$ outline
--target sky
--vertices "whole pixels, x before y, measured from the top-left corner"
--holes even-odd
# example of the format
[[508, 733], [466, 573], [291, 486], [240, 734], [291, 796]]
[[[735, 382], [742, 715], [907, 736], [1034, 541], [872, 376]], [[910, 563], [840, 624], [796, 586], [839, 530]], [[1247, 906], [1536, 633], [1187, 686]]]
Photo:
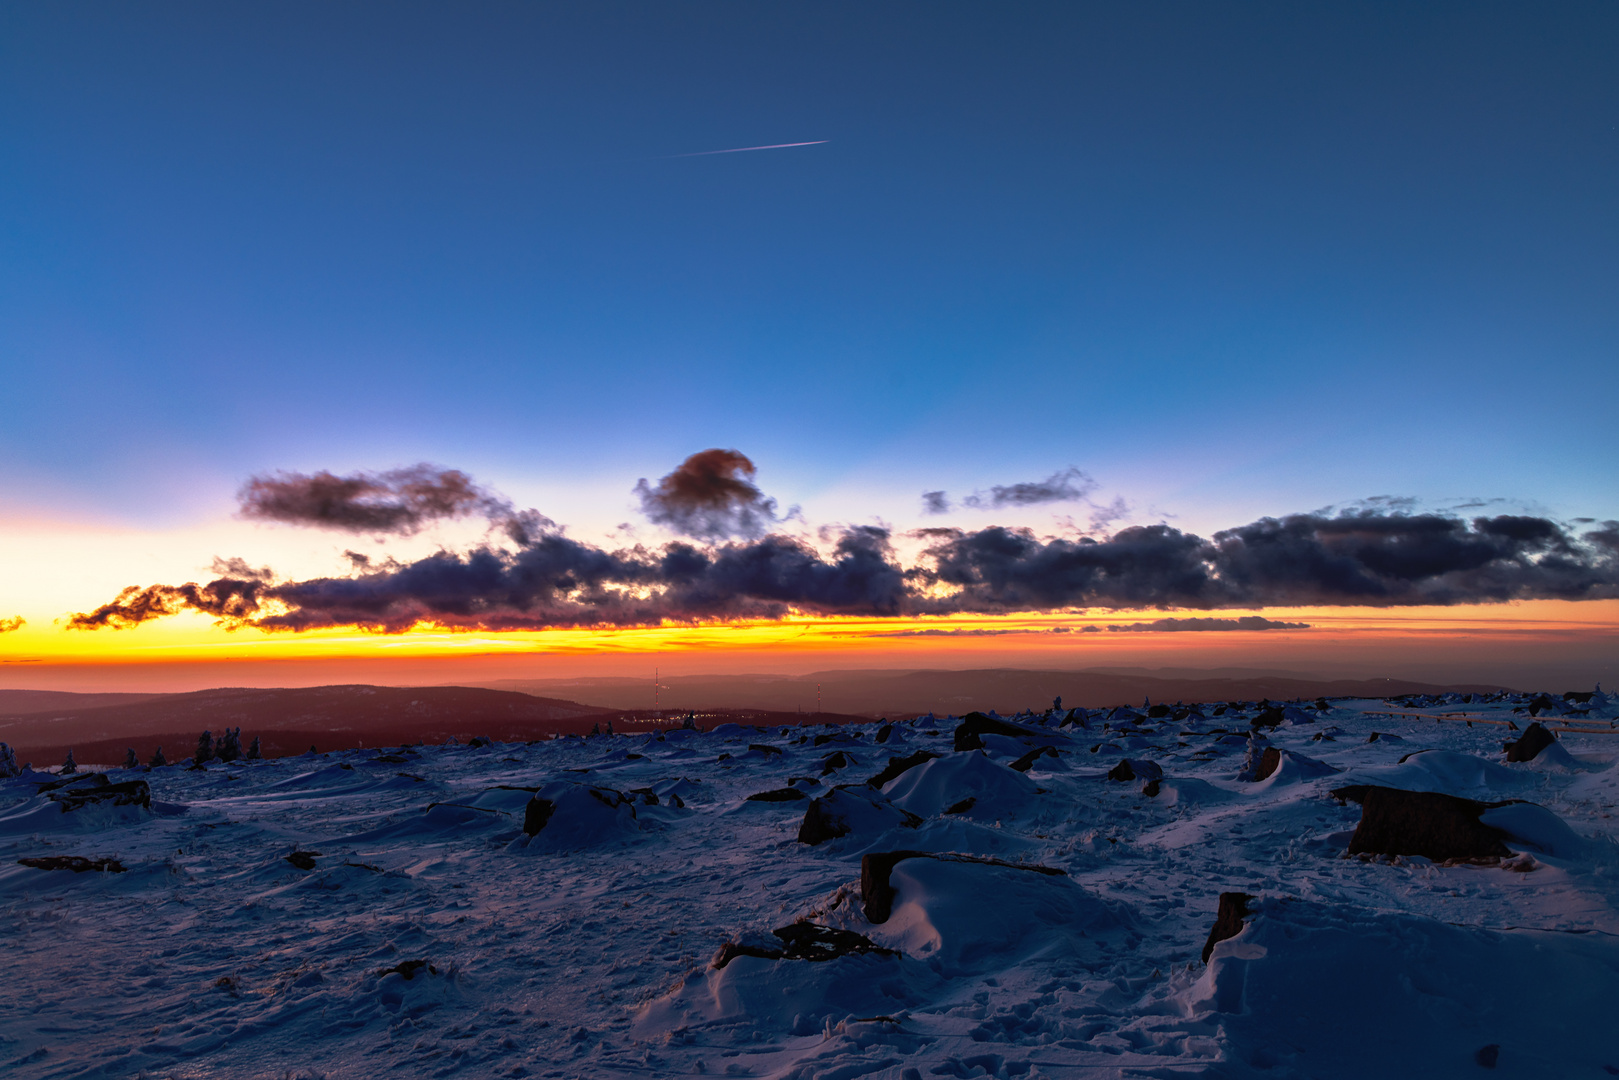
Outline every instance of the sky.
[[[751, 667], [1271, 662], [1453, 677], [1540, 650], [1568, 677], [1619, 677], [1619, 445], [1611, 436], [1619, 356], [1619, 16], [1611, 5], [531, 4], [0, 4], [0, 620], [1, 684], [196, 684], [412, 674], [389, 658], [425, 656], [444, 682], [474, 653], [509, 676], [581, 665]], [[1252, 616], [1292, 626], [1086, 632], [1083, 627]], [[124, 591], [243, 581], [196, 599], [148, 591], [141, 618], [103, 610]], [[426, 571], [468, 570], [481, 551], [499, 580], [422, 585]], [[800, 560], [761, 586], [726, 568], [767, 557]], [[538, 591], [512, 582], [566, 555], [573, 576]], [[351, 483], [339, 511], [309, 509], [320, 476]], [[699, 553], [702, 580], [669, 568], [671, 542]], [[1413, 652], [1406, 635], [1418, 615], [1438, 646]], [[1002, 632], [1022, 618], [1063, 633]], [[1072, 562], [1108, 564], [1076, 582]]]

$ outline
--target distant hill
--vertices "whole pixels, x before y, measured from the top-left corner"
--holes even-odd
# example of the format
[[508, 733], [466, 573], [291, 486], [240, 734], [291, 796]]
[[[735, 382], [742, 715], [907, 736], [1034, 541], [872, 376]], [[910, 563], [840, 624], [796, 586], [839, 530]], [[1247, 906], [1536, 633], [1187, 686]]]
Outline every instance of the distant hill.
[[[941, 715], [995, 709], [1007, 714], [1025, 708], [1045, 709], [1059, 695], [1067, 706], [1099, 707], [1156, 702], [1355, 697], [1379, 698], [1406, 693], [1487, 692], [1509, 688], [1485, 684], [1431, 684], [1399, 679], [1337, 679], [1234, 670], [1199, 673], [1182, 669], [1171, 675], [1132, 671], [978, 670], [839, 670], [800, 675], [709, 675], [664, 677], [658, 702], [664, 710], [747, 708], [813, 712], [818, 699], [825, 710], [868, 716], [909, 717], [931, 712]], [[590, 679], [502, 680], [489, 685], [509, 690], [560, 695], [603, 708], [648, 709], [653, 704], [650, 679], [594, 678]]]
[[61, 691], [0, 689], [0, 717], [58, 711], [72, 711], [139, 702], [168, 695], [148, 693], [78, 693]]
[[393, 741], [439, 733], [483, 734], [498, 738], [532, 738], [558, 730], [561, 722], [599, 712], [598, 707], [511, 691], [476, 687], [399, 688], [362, 685], [342, 685], [306, 688], [276, 689], [223, 688], [174, 695], [126, 695], [140, 700], [86, 707], [80, 706], [0, 716], [0, 739], [23, 751], [184, 732], [193, 740], [204, 728], [218, 732], [226, 726], [242, 726], [244, 738], [273, 731], [387, 733]]

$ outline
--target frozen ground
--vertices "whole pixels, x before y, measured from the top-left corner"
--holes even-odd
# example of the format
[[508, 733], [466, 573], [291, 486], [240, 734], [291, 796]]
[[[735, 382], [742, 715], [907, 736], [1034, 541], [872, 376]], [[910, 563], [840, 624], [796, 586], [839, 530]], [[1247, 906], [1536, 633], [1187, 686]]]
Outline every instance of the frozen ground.
[[[1042, 735], [984, 735], [982, 750], [953, 750], [954, 720], [848, 729], [743, 729], [318, 755], [221, 766], [107, 772], [109, 782], [149, 782], [151, 808], [91, 803], [68, 813], [33, 773], [0, 783], [0, 931], [8, 947], [0, 1000], [0, 1071], [11, 1077], [739, 1076], [846, 1078], [1021, 1077], [1608, 1077], [1619, 1072], [1619, 850], [1612, 838], [1619, 795], [1619, 736], [1570, 734], [1532, 763], [1502, 763], [1504, 726], [1366, 716], [1389, 705], [1363, 700], [1292, 714], [1268, 741], [1288, 753], [1268, 780], [1241, 782], [1252, 710], [1161, 719], [1024, 717]], [[1328, 793], [1353, 783], [1539, 804], [1489, 811], [1515, 855], [1496, 864], [1344, 856], [1361, 809]], [[891, 915], [873, 923], [860, 894], [861, 855], [900, 849], [978, 854], [1066, 871], [1060, 876], [992, 863], [909, 859], [893, 866]], [[803, 919], [865, 938], [862, 950], [828, 960], [767, 957], [785, 943], [770, 932]], [[1256, 896], [1246, 929], [1200, 959], [1223, 890]], [[823, 805], [853, 831], [812, 847], [797, 840], [810, 800], [842, 785]], [[120, 860], [123, 873], [25, 867], [17, 859], [72, 855]], [[864, 784], [895, 756], [938, 754], [876, 789]], [[1527, 725], [1512, 700], [1466, 710]], [[1045, 743], [1056, 749], [1020, 772], [1009, 765]], [[808, 797], [765, 801], [746, 796], [791, 787]], [[1612, 707], [1600, 701], [1586, 722], [1608, 728]], [[745, 949], [718, 969], [715, 954], [728, 941]], [[1137, 780], [1104, 778], [1126, 756]], [[1142, 791], [1156, 764], [1164, 772], [1153, 796]]]

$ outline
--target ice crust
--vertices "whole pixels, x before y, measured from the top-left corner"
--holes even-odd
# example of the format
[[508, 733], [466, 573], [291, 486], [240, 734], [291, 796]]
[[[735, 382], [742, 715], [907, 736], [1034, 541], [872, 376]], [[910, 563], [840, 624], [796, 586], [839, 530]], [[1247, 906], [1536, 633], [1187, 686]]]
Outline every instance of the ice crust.
[[[1260, 743], [1280, 750], [1278, 770], [1260, 783], [1242, 781], [1248, 715], [1155, 718], [1120, 709], [1068, 723], [1015, 717], [1031, 736], [984, 735], [983, 748], [954, 752], [950, 720], [854, 728], [678, 731], [481, 747], [451, 745], [104, 772], [107, 782], [147, 781], [151, 806], [86, 805], [70, 812], [40, 789], [63, 778], [35, 771], [0, 781], [0, 930], [9, 946], [6, 991], [0, 994], [0, 1072], [8, 1077], [757, 1076], [833, 1080], [956, 1077], [1479, 1077], [1488, 1046], [1500, 1077], [1601, 1077], [1619, 1070], [1611, 1013], [1619, 996], [1618, 738], [1565, 732], [1545, 761], [1502, 763], [1499, 726], [1397, 720], [1368, 700], [1286, 719]], [[1482, 813], [1516, 855], [1499, 865], [1343, 856], [1360, 811], [1329, 793], [1361, 783], [1502, 803]], [[861, 936], [878, 949], [820, 961], [740, 956], [711, 966], [722, 943], [779, 945], [771, 931], [801, 920]], [[898, 849], [990, 857], [1016, 865], [911, 857], [893, 864], [891, 914], [872, 924], [859, 897], [861, 855]], [[1198, 959], [1223, 891], [1256, 896], [1246, 927]], [[811, 847], [796, 838], [814, 798], [850, 820], [849, 834]], [[118, 859], [125, 872], [28, 868], [18, 858]], [[863, 783], [891, 758], [924, 750], [939, 754], [876, 789]], [[1105, 778], [1122, 757], [1162, 767], [1157, 784]], [[791, 787], [805, 799], [750, 802], [747, 795]], [[1010, 766], [1038, 745], [1057, 749], [1021, 772]], [[855, 763], [822, 776], [829, 754], [841, 750]], [[543, 829], [525, 831], [535, 800], [546, 803]]]

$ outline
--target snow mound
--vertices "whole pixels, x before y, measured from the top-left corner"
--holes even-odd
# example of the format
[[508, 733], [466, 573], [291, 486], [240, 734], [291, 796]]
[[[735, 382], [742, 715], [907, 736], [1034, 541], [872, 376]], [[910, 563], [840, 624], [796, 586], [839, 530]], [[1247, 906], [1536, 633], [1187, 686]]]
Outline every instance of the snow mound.
[[526, 835], [513, 841], [507, 850], [534, 852], [576, 851], [618, 845], [636, 839], [641, 833], [633, 798], [613, 790], [579, 783], [558, 782], [541, 787], [526, 807], [523, 828]]
[[893, 804], [882, 795], [863, 786], [840, 785], [812, 800], [806, 810], [798, 835], [798, 842], [812, 846], [831, 841], [844, 839], [857, 844], [875, 843], [896, 828], [914, 829], [922, 823], [922, 818]]
[[1412, 791], [1423, 791], [1487, 799], [1500, 792], [1513, 790], [1533, 782], [1532, 777], [1472, 754], [1436, 749], [1408, 753], [1399, 765], [1350, 769], [1349, 775], [1355, 783], [1366, 783]]
[[1589, 847], [1589, 842], [1580, 836], [1559, 816], [1542, 806], [1527, 802], [1514, 802], [1484, 810], [1479, 817], [1480, 822], [1505, 833], [1510, 846], [1527, 847], [1544, 854], [1566, 858], [1576, 858], [1584, 854]]
[[1467, 928], [1408, 914], [1382, 914], [1295, 901], [1269, 900], [1238, 936], [1216, 945], [1204, 976], [1178, 996], [1186, 1016], [1204, 1030], [1217, 1029], [1226, 1060], [1246, 1075], [1249, 1068], [1269, 1075], [1351, 1080], [1387, 1073], [1392, 1063], [1403, 1076], [1475, 1076], [1485, 1058], [1498, 1063], [1504, 1075], [1546, 1078], [1607, 1075], [1617, 1063], [1608, 1012], [1619, 987], [1619, 942], [1605, 935]]
[[894, 804], [904, 810], [927, 818], [952, 811], [982, 820], [1018, 817], [1033, 808], [1038, 786], [1024, 774], [995, 762], [980, 752], [961, 752], [928, 761], [901, 774], [882, 789]]

